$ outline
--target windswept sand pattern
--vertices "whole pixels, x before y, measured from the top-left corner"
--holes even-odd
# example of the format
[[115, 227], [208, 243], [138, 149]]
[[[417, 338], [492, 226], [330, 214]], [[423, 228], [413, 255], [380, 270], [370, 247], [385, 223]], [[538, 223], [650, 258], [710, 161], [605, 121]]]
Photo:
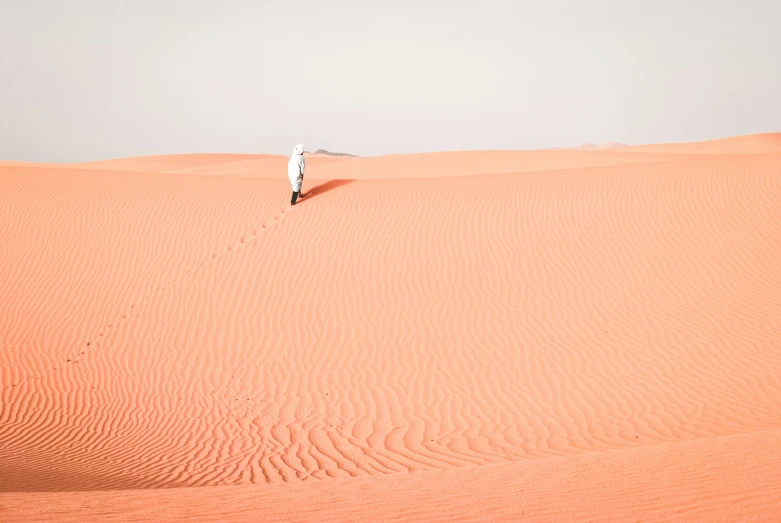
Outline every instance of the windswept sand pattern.
[[[24, 520], [41, 516], [40, 503], [65, 522], [89, 520], [126, 521], [128, 513], [139, 519], [177, 521], [297, 521], [308, 520], [353, 521], [425, 520], [438, 522], [547, 521], [729, 521], [764, 521], [781, 511], [781, 484], [772, 480], [778, 471], [774, 458], [781, 440], [780, 430], [715, 438], [512, 463], [442, 469], [411, 474], [396, 474], [315, 482], [297, 482], [259, 487], [251, 485], [202, 489], [114, 490], [89, 493], [89, 498], [71, 493], [25, 493], [6, 496], [8, 512]], [[744, 483], [758, 480], [763, 488], [747, 489]], [[357, 495], [372, 503], [355, 503]]]
[[[113, 329], [117, 329], [123, 322], [131, 318], [145, 306], [149, 300], [154, 300], [156, 296], [173, 286], [185, 281], [189, 275], [201, 270], [211, 268], [224, 257], [241, 250], [249, 246], [259, 239], [265, 231], [278, 223], [286, 214], [291, 212], [290, 208], [282, 207], [276, 214], [255, 227], [249, 232], [240, 236], [238, 240], [229, 244], [225, 251], [212, 253], [207, 260], [182, 272], [171, 280], [155, 287], [140, 299], [137, 304], [131, 304], [122, 316], [113, 323], [108, 324], [101, 332], [91, 338], [95, 340], [84, 343], [81, 351], [74, 353], [72, 358], [60, 363], [60, 365], [71, 363], [78, 363], [81, 356], [90, 354], [94, 351], [99, 350], [106, 341]], [[21, 381], [14, 384], [7, 385], [8, 388], [16, 387], [24, 383]], [[39, 378], [27, 376], [26, 380]], [[56, 366], [52, 370], [59, 370]]]
[[[3, 342], [21, 348], [23, 344], [39, 344], [35, 355], [57, 357], [72, 353], [71, 347], [98, 341], [101, 333], [157, 289], [184, 275], [186, 269], [195, 267], [238, 244], [260, 226], [264, 218], [285, 207], [272, 199], [275, 191], [247, 192], [248, 187], [259, 182], [241, 182], [217, 188], [196, 178], [161, 178], [155, 175], [136, 175], [130, 178], [116, 173], [70, 173], [54, 170], [4, 170], [3, 180], [6, 191], [2, 222], [4, 268], [0, 285], [4, 295], [18, 297], [1, 305]], [[58, 332], [58, 344], [46, 340], [51, 333], [29, 331], [29, 325], [49, 325]], [[11, 358], [21, 355], [19, 350], [2, 356]], [[186, 230], [179, 229], [183, 220], [190, 223]], [[224, 209], [217, 220], [213, 213], [219, 209]], [[265, 186], [283, 188], [282, 183]]]
[[[617, 151], [574, 151], [594, 158], [579, 167], [560, 160], [542, 163], [536, 151], [522, 161], [540, 170], [503, 171], [522, 156], [496, 160], [479, 175], [476, 160], [451, 165], [456, 176], [351, 176], [370, 160], [353, 158], [317, 167], [318, 176], [345, 172], [331, 181], [305, 181], [309, 195], [290, 209], [287, 181], [221, 176], [47, 168], [1, 167], [0, 325], [2, 396], [0, 419], [0, 491], [110, 490], [306, 482], [353, 482], [447, 471], [442, 484], [463, 486], [484, 474], [500, 482], [532, 477], [545, 460], [561, 475], [586, 465], [605, 471], [633, 455], [646, 464], [679, 459], [690, 444], [703, 461], [737, 451], [742, 437], [759, 448], [781, 431], [781, 320], [781, 255], [781, 153], [660, 155], [621, 163]], [[383, 479], [377, 488], [422, 488], [401, 480]], [[764, 460], [765, 475], [780, 472]]]

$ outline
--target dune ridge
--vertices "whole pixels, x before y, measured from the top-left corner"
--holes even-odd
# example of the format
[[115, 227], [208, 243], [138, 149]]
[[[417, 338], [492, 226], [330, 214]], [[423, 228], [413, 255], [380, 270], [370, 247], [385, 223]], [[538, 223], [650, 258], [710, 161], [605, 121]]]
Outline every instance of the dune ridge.
[[[399, 179], [471, 176], [491, 174], [536, 172], [591, 167], [663, 162], [692, 158], [687, 153], [647, 152], [625, 153], [613, 150], [607, 151], [569, 150], [531, 150], [527, 151], [458, 151], [365, 157], [330, 157], [309, 155], [307, 179]], [[60, 168], [124, 172], [146, 172], [278, 179], [286, 167], [288, 157], [265, 155], [183, 155], [132, 158], [56, 166]]]
[[[255, 159], [213, 157], [154, 159], [157, 171], [42, 167], [0, 166], [0, 303], [0, 518], [46, 519], [49, 510], [63, 510], [76, 520], [92, 510], [109, 510], [119, 500], [140, 518], [204, 516], [232, 505], [226, 520], [273, 513], [281, 519], [307, 519], [301, 503], [328, 509], [335, 519], [376, 519], [409, 500], [406, 519], [446, 520], [460, 506], [465, 521], [492, 514], [501, 519], [563, 517], [638, 517], [698, 520], [752, 512], [759, 520], [780, 511], [767, 481], [779, 471], [771, 452], [781, 429], [781, 395], [779, 243], [781, 239], [781, 154], [628, 154], [611, 150], [440, 154], [348, 159], [311, 165], [301, 203], [288, 207], [289, 183], [267, 170], [254, 177], [192, 175]], [[205, 500], [184, 511], [173, 505], [203, 496], [203, 489], [220, 489], [219, 502]], [[373, 509], [348, 500], [385, 494], [390, 501]], [[637, 483], [615, 494], [613, 479]], [[514, 497], [537, 483], [521, 507]], [[667, 484], [647, 471], [672, 471]], [[570, 476], [588, 483], [558, 488]], [[437, 511], [426, 512], [426, 499], [438, 499]], [[594, 505], [576, 503], [593, 492]]]

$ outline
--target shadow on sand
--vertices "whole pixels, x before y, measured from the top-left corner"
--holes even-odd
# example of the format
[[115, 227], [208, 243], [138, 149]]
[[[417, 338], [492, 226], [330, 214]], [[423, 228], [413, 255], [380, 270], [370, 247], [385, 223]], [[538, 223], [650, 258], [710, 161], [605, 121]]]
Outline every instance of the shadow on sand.
[[296, 202], [296, 205], [300, 204], [329, 191], [351, 183], [356, 180], [348, 179], [334, 179], [319, 184], [304, 192], [304, 196]]

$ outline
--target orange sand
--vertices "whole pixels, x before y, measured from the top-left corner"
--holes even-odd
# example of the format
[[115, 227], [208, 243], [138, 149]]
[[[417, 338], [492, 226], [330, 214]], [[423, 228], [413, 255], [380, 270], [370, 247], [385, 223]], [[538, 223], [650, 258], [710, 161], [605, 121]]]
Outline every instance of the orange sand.
[[781, 518], [781, 227], [781, 135], [758, 135], [703, 143], [582, 150], [458, 152], [361, 158], [312, 157], [303, 185], [308, 195], [291, 209], [283, 157], [241, 155], [186, 155], [115, 160], [76, 165], [0, 163], [0, 521], [188, 520], [401, 521], [628, 521], [768, 521]]

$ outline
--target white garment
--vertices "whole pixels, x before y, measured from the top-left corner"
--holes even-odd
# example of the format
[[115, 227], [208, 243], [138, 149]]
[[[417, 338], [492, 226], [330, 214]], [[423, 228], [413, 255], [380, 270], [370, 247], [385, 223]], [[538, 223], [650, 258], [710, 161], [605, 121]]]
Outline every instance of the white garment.
[[295, 147], [292, 155], [288, 163], [288, 177], [291, 183], [294, 192], [300, 192], [305, 168], [305, 162], [303, 154], [303, 145], [300, 144]]

